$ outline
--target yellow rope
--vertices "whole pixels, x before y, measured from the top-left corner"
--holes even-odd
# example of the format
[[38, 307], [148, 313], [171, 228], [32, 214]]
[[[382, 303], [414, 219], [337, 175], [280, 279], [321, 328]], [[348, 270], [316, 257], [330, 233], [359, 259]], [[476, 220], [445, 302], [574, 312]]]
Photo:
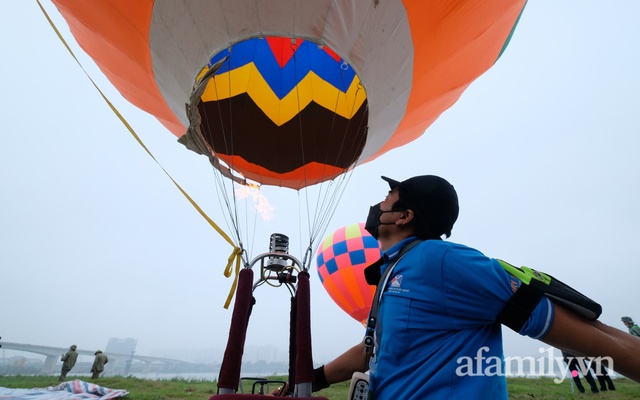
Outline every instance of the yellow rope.
[[145, 145], [135, 131], [92, 79], [79, 61], [41, 4], [40, 0], [36, 0], [40, 8], [51, 26], [68, 51], [114, 113], [136, 140], [157, 164], [192, 205], [202, 216], [234, 249], [228, 259], [228, 263], [224, 270], [224, 274], [228, 279], [231, 275], [232, 267], [235, 259], [235, 275], [230, 292], [224, 306], [227, 309], [236, 290], [241, 261], [241, 257], [243, 250], [234, 243], [231, 239], [201, 208], [171, 176], [157, 160]]

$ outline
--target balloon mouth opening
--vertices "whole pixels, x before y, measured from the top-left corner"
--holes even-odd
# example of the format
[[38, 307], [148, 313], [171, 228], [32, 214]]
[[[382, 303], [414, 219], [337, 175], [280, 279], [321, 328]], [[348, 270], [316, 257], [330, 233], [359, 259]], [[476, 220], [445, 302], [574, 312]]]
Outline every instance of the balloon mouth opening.
[[213, 166], [238, 183], [245, 183], [249, 179], [258, 183], [297, 189], [330, 180], [354, 168], [358, 163], [367, 139], [368, 125], [368, 104], [366, 90], [351, 65], [328, 47], [305, 39], [281, 37], [261, 37], [244, 40], [215, 54], [197, 76], [187, 109], [190, 124], [186, 134], [179, 140], [191, 150], [209, 157]]

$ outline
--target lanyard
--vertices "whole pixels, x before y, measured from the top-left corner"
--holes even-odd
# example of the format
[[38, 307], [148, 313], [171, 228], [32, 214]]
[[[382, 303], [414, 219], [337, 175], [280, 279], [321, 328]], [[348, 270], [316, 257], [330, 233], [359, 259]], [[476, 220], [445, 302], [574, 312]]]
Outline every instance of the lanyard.
[[390, 265], [386, 268], [377, 285], [367, 323], [366, 331], [364, 340], [366, 353], [370, 353], [374, 343], [374, 334], [378, 318], [378, 313], [381, 300], [383, 293], [391, 273], [395, 266], [404, 256], [409, 250], [421, 242], [423, 240], [416, 239], [405, 246], [401, 251], [396, 259], [392, 261]]

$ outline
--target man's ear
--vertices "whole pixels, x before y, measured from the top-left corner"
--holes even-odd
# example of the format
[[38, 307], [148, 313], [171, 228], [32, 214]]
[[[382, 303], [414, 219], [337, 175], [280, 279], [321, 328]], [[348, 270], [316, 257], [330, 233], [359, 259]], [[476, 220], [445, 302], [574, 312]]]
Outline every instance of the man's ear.
[[410, 223], [415, 217], [415, 213], [410, 209], [406, 209], [408, 210], [404, 210], [404, 214], [402, 218], [398, 219], [396, 222], [397, 225], [405, 225]]

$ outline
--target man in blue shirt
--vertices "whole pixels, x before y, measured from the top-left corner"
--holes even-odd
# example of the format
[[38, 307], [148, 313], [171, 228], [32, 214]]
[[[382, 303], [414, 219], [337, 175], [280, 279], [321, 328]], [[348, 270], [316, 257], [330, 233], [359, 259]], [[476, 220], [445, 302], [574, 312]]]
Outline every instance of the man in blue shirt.
[[[430, 174], [411, 178], [401, 182], [384, 177], [391, 189], [383, 202], [371, 207], [366, 226], [368, 231], [379, 240], [384, 254], [382, 259], [365, 271], [368, 282], [381, 285], [375, 330], [370, 339], [358, 344], [331, 362], [315, 371], [314, 391], [334, 383], [350, 379], [354, 372], [370, 370], [369, 394], [371, 399], [507, 399], [501, 327], [497, 317], [521, 283], [505, 272], [498, 262], [469, 247], [441, 240], [443, 236], [449, 237], [459, 211], [457, 194], [453, 186], [442, 178]], [[582, 356], [608, 356], [615, 362], [608, 366], [640, 382], [640, 339], [595, 321], [589, 321], [542, 297], [518, 332]]]

